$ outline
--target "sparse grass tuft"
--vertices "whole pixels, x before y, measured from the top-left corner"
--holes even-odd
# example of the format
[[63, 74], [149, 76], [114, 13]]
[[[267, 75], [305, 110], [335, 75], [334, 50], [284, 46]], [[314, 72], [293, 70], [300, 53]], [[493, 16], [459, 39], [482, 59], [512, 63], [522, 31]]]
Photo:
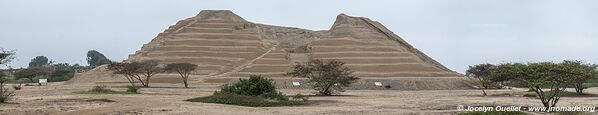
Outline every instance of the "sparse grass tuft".
[[136, 92], [122, 91], [116, 91], [106, 88], [106, 86], [95, 86], [93, 89], [85, 91], [77, 91], [72, 93], [81, 94], [137, 94]]
[[127, 86], [127, 91], [126, 92], [134, 93], [138, 93], [138, 90], [139, 88], [131, 86]]
[[522, 96], [526, 97], [537, 97], [537, 94], [533, 92], [528, 92]]
[[196, 98], [186, 100], [189, 101], [194, 102], [213, 103], [226, 104], [243, 106], [256, 107], [266, 107], [285, 106], [289, 106], [304, 105], [305, 103], [301, 101], [294, 101], [284, 100], [270, 99], [260, 96], [248, 96], [235, 94], [231, 93], [217, 92], [211, 96]]

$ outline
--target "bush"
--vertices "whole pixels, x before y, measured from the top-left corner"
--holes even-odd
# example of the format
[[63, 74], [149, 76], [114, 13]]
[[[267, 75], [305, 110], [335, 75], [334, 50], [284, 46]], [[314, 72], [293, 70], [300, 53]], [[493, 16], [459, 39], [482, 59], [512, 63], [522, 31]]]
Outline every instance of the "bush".
[[239, 82], [229, 85], [224, 86], [221, 90], [222, 93], [230, 93], [239, 95], [252, 96], [257, 96], [262, 97], [268, 99], [272, 99], [284, 101], [288, 101], [288, 97], [281, 93], [282, 92], [277, 92], [276, 89], [275, 85], [271, 79], [268, 79], [258, 75], [251, 75], [249, 79], [240, 79]]
[[300, 101], [289, 101], [288, 97], [281, 92], [277, 92], [274, 84], [271, 79], [267, 79], [262, 77], [258, 75], [251, 75], [249, 79], [240, 79], [239, 82], [235, 83], [231, 85], [226, 85], [222, 88], [220, 92], [215, 92], [212, 96], [196, 98], [187, 100], [188, 101], [196, 102], [213, 103], [227, 104], [244, 106], [257, 107], [285, 106], [297, 105], [301, 105], [306, 104]]
[[384, 88], [389, 89], [393, 87], [389, 85], [385, 85]]
[[21, 90], [22, 88], [22, 86], [20, 85], [13, 85], [13, 88], [16, 90]]
[[[258, 75], [251, 75], [249, 79], [241, 79], [236, 83], [231, 85], [227, 85], [222, 88], [221, 92], [233, 93], [236, 94], [250, 96], [259, 96], [263, 94], [270, 93], [276, 93], [275, 86], [271, 79], [264, 78]], [[273, 94], [269, 94], [267, 95], [271, 95]]]
[[8, 88], [3, 85], [1, 85], [0, 88], [0, 103], [4, 103], [12, 99], [13, 95], [14, 97], [15, 95], [14, 91], [10, 91], [9, 88]]

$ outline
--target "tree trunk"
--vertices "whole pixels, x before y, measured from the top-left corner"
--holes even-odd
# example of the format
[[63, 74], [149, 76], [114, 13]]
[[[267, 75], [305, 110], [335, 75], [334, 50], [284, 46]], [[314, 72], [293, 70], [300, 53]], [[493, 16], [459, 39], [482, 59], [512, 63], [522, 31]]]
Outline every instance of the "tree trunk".
[[583, 89], [583, 83], [575, 83], [574, 86], [575, 84], [575, 89], [577, 94], [579, 95], [583, 95], [584, 94], [583, 91], [584, 87]]
[[146, 85], [142, 78], [138, 75], [134, 75], [133, 78], [138, 80], [142, 85], [143, 86], [145, 87]]
[[149, 87], [150, 80], [149, 82], [150, 78], [151, 77], [147, 77], [145, 81], [146, 82], [144, 86], [145, 87]]
[[125, 78], [130, 82], [132, 87], [136, 88], [138, 87], [136, 87], [134, 81], [135, 83], [134, 78], [130, 78], [132, 77], [130, 76], [125, 75]]
[[480, 78], [478, 76], [478, 79], [480, 83], [481, 87], [479, 88], [482, 90], [483, 94], [483, 96], [487, 96], [487, 94], [484, 89], [487, 89], [488, 87], [486, 83]]
[[186, 88], [188, 88], [188, 85], [187, 80], [182, 81], [184, 82], [185, 89]]
[[326, 96], [330, 96], [331, 94], [330, 88], [334, 85], [333, 84], [331, 85], [326, 85], [326, 86], [321, 92], [320, 90], [320, 95]]
[[487, 96], [487, 94], [484, 89], [481, 89], [483, 93], [483, 96]]

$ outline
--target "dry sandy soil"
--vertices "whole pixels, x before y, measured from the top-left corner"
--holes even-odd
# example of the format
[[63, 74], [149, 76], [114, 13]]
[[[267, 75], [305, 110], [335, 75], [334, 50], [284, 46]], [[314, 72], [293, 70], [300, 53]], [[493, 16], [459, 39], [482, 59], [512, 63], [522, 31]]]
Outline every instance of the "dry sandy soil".
[[[200, 114], [204, 115], [221, 114], [246, 114], [250, 115], [275, 114], [337, 114], [341, 115], [350, 114], [430, 114], [434, 115], [457, 114], [457, 105], [482, 106], [512, 105], [519, 106], [541, 106], [538, 99], [520, 96], [525, 89], [501, 90], [492, 90], [488, 91], [491, 96], [485, 97], [480, 96], [481, 92], [477, 90], [436, 90], [414, 91], [386, 90], [349, 90], [343, 93], [344, 96], [320, 97], [310, 97], [309, 105], [290, 107], [246, 107], [230, 105], [192, 102], [183, 101], [187, 99], [210, 95], [217, 89], [217, 85], [195, 85], [188, 89], [180, 88], [182, 84], [152, 84], [154, 88], [145, 88], [140, 90], [141, 94], [105, 94], [101, 95], [83, 94], [75, 94], [71, 92], [91, 89], [95, 85], [61, 85], [61, 83], [53, 83], [48, 86], [26, 86], [23, 90], [19, 90], [15, 99], [8, 104], [0, 104], [0, 113], [9, 115], [30, 114], [62, 114], [67, 115], [114, 114], [156, 114], [160, 115], [185, 114]], [[563, 97], [557, 106], [598, 106], [598, 97]], [[315, 91], [309, 90], [294, 90], [282, 89], [281, 91], [287, 94], [292, 95], [299, 93], [310, 94]], [[598, 88], [589, 88], [588, 93], [598, 94]], [[110, 87], [116, 90], [125, 90], [120, 87]], [[517, 94], [512, 97], [508, 94]]]

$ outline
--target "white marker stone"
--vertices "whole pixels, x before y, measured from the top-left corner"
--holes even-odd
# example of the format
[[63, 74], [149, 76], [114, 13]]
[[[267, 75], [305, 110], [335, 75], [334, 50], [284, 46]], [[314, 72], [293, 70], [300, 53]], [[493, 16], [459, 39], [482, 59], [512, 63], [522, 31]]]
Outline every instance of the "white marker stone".
[[293, 82], [291, 83], [295, 86], [300, 86], [301, 85], [300, 82]]

